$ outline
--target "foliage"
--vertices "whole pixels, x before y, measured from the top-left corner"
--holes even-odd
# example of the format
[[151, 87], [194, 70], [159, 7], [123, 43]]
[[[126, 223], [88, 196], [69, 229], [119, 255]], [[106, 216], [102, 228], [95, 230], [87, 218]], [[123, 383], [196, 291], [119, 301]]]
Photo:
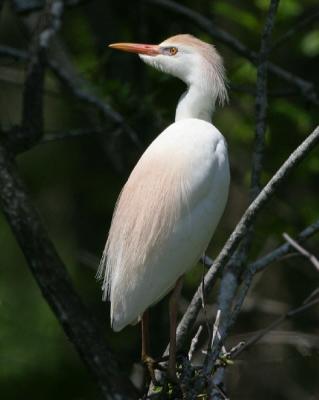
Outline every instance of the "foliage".
[[[53, 240], [68, 268], [77, 289], [105, 327], [105, 337], [121, 361], [123, 370], [130, 375], [133, 363], [139, 361], [139, 329], [136, 325], [114, 335], [109, 327], [107, 306], [101, 302], [100, 289], [93, 276], [102, 250], [117, 196], [131, 169], [142, 152], [124, 132], [118, 133], [114, 122], [105, 119], [101, 113], [75, 99], [50, 72], [46, 78], [45, 93], [45, 135], [96, 126], [103, 127], [103, 132], [43, 143], [18, 157], [19, 168]], [[87, 88], [110, 104], [138, 134], [142, 147], [146, 147], [162, 129], [172, 122], [177, 100], [183, 90], [180, 82], [149, 69], [135, 56], [114, 53], [107, 49], [106, 44], [114, 41], [159, 42], [172, 34], [188, 32], [213, 43], [210, 36], [191, 21], [147, 1], [137, 1], [133, 8], [123, 2], [94, 0], [66, 9], [62, 30], [52, 49], [52, 54], [64, 68], [72, 72], [78, 85]], [[0, 218], [1, 262], [0, 299], [0, 382], [3, 398], [89, 399], [97, 397], [97, 389], [43, 298], [28, 270], [22, 254], [2, 214]], [[318, 363], [318, 328], [319, 308], [285, 324], [284, 331], [308, 333], [308, 341], [296, 343], [283, 340], [285, 333], [279, 332], [254, 348], [228, 369], [229, 397], [234, 399], [255, 397], [258, 392], [258, 399], [312, 399], [319, 391], [316, 367]], [[208, 253], [214, 258], [247, 206], [251, 159], [255, 125], [254, 113], [256, 70], [250, 62], [216, 41], [215, 45], [223, 55], [230, 85], [230, 104], [216, 111], [214, 122], [228, 140], [232, 173], [232, 188], [225, 215]], [[227, 347], [270, 323], [276, 315], [299, 303], [318, 283], [318, 274], [305, 260], [292, 258], [276, 263], [257, 278]], [[281, 232], [288, 231], [292, 236], [318, 218], [318, 202], [317, 195], [319, 164], [316, 149], [289, 179], [259, 219], [250, 258], [254, 260], [283, 241]], [[318, 107], [309, 102], [284, 81], [270, 75], [267, 144], [262, 182], [266, 182], [295, 148], [318, 123]], [[188, 0], [184, 4], [206, 16], [218, 26], [231, 33], [251, 49], [257, 50], [269, 0], [196, 2]], [[272, 49], [270, 60], [319, 86], [319, 43], [318, 18]], [[25, 68], [20, 63], [0, 57], [0, 127], [6, 130], [19, 123]], [[273, 43], [304, 18], [318, 11], [317, 0], [283, 0], [280, 5], [273, 35]], [[28, 45], [24, 23], [6, 1], [0, 15], [0, 44], [26, 49]], [[156, 357], [161, 354], [168, 341], [168, 323], [167, 304], [165, 300], [152, 309], [152, 346]], [[184, 290], [182, 310], [198, 285], [201, 274], [200, 266], [189, 273]], [[317, 252], [319, 241], [317, 236], [307, 243], [308, 249]], [[216, 292], [207, 300], [214, 305]]]

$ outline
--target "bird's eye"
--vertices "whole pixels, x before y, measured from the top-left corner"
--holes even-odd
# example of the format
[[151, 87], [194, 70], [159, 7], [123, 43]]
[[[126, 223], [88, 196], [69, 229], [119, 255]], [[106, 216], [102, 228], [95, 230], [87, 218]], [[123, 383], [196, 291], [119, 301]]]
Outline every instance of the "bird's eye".
[[178, 50], [176, 47], [170, 47], [169, 49], [169, 53], [172, 57], [173, 56], [177, 54]]

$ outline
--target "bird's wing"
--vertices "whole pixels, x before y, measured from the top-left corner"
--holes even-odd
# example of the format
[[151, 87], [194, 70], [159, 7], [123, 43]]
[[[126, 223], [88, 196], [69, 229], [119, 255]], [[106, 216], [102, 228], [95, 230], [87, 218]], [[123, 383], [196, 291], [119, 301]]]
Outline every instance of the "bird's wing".
[[[117, 310], [118, 314], [134, 314], [133, 310], [129, 312], [124, 308], [138, 309], [137, 305], [129, 305], [130, 300], [124, 297], [134, 295], [138, 291], [150, 289], [148, 282], [164, 272], [164, 268], [176, 268], [172, 264], [177, 262], [173, 255], [167, 259], [169, 241], [175, 241], [177, 248], [192, 230], [192, 221], [187, 217], [195, 212], [197, 205], [206, 197], [211, 188], [210, 180], [214, 181], [214, 174], [218, 165], [218, 160], [214, 155], [221, 136], [212, 137], [211, 125], [201, 121], [200, 127], [203, 128], [203, 123], [208, 132], [200, 132], [194, 140], [195, 131], [188, 135], [189, 126], [180, 122], [174, 124], [161, 134], [145, 152], [132, 172], [118, 199], [101, 265], [105, 269], [104, 286], [105, 296], [108, 292], [111, 302], [112, 315], [115, 311], [116, 304], [120, 305]], [[168, 277], [167, 282], [163, 281], [162, 292], [149, 297], [145, 291], [144, 296], [149, 298], [150, 305], [174, 285], [175, 281], [170, 282]], [[178, 228], [186, 217], [189, 223], [178, 233]], [[162, 257], [163, 262], [165, 253], [166, 266], [159, 267], [158, 257]], [[127, 316], [126, 324], [133, 321], [139, 314]], [[205, 143], [197, 143], [201, 140]], [[135, 301], [132, 296], [131, 301]]]

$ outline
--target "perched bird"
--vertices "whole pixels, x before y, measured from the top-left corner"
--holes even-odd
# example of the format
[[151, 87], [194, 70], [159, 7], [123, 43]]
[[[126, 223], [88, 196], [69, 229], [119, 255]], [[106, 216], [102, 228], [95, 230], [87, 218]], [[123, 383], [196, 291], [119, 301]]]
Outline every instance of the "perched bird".
[[117, 202], [99, 270], [99, 277], [103, 279], [104, 299], [108, 298], [111, 303], [111, 324], [114, 331], [119, 331], [129, 324], [134, 324], [142, 319], [142, 359], [150, 365], [147, 309], [173, 290], [170, 300], [170, 350], [168, 366], [168, 374], [171, 379], [176, 379], [176, 329], [177, 301], [182, 285], [182, 276], [196, 264], [205, 251], [221, 217], [227, 200], [230, 177], [227, 148], [224, 137], [210, 121], [217, 101], [222, 105], [227, 99], [227, 94], [222, 59], [213, 45], [204, 42], [189, 34], [182, 34], [171, 37], [158, 45], [123, 43], [110, 44], [111, 48], [138, 54], [143, 61], [157, 69], [181, 79], [187, 86], [177, 105], [175, 122], [165, 129], [149, 146], [139, 160], [124, 186]]

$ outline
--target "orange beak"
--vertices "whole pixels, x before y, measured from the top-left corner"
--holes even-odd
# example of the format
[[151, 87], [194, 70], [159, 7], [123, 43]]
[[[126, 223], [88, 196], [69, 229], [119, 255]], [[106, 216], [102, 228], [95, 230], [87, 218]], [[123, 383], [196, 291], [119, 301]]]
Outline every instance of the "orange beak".
[[143, 44], [131, 43], [113, 43], [115, 44], [110, 44], [108, 47], [116, 49], [123, 51], [140, 54], [143, 54], [151, 56], [155, 56], [161, 54], [160, 50], [160, 46], [156, 45]]

